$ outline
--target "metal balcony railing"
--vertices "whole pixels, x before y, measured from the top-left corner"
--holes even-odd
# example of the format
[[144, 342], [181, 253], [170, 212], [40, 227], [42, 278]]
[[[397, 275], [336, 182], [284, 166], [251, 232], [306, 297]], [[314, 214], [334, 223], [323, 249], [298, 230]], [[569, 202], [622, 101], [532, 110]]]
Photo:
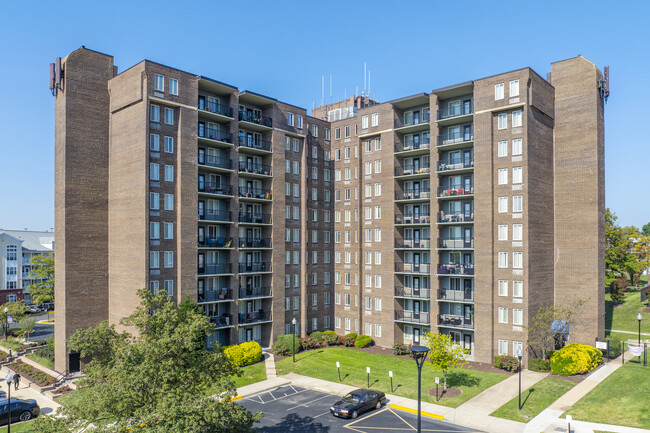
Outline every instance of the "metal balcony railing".
[[474, 238], [467, 239], [463, 238], [438, 238], [438, 248], [474, 248]]
[[271, 190], [269, 189], [240, 186], [238, 190], [239, 194], [239, 197], [266, 199], [270, 200], [272, 197]]
[[449, 274], [450, 275], [474, 275], [474, 264], [438, 264], [437, 273], [445, 275]]
[[396, 224], [427, 224], [431, 222], [431, 215], [421, 215], [419, 214], [415, 215], [412, 213], [406, 213], [402, 215], [396, 215], [395, 220]]
[[438, 146], [441, 146], [473, 141], [474, 137], [473, 132], [473, 127], [467, 131], [450, 131], [445, 133], [438, 136]]
[[442, 289], [439, 291], [438, 298], [439, 300], [452, 301], [474, 301], [474, 290], [454, 290]]
[[438, 187], [437, 193], [438, 193], [437, 197], [448, 197], [459, 196], [470, 195], [474, 194], [474, 188], [472, 184], [468, 187]]
[[271, 287], [250, 287], [248, 288], [239, 288], [239, 299], [242, 299], [258, 297], [271, 297]]
[[446, 213], [442, 210], [438, 215], [438, 222], [441, 223], [467, 222], [474, 222], [474, 213], [469, 214], [459, 213]]
[[272, 144], [270, 141], [258, 139], [255, 139], [247, 137], [239, 137], [238, 144], [239, 142], [239, 147], [243, 147], [267, 151], [271, 151]]
[[396, 142], [395, 147], [395, 152], [400, 152], [413, 150], [426, 149], [430, 149], [431, 146], [430, 141], [430, 135], [417, 135], [415, 140], [413, 137], [405, 138], [403, 143]]
[[257, 262], [255, 263], [239, 263], [239, 273], [244, 273], [265, 272], [269, 272], [271, 268], [270, 263], [266, 262]]
[[260, 115], [256, 115], [252, 113], [248, 113], [244, 111], [240, 110], [239, 113], [239, 121], [244, 121], [261, 125], [268, 127], [272, 127], [272, 118], [267, 116]]
[[431, 292], [429, 288], [423, 288], [415, 289], [411, 287], [395, 287], [395, 295], [398, 296], [419, 299], [430, 299], [430, 294]]
[[232, 221], [232, 212], [230, 211], [213, 210], [209, 209], [206, 209], [201, 212], [199, 212], [198, 216], [199, 220], [216, 221], [221, 221], [228, 222]]
[[423, 174], [430, 173], [431, 170], [429, 165], [424, 166], [419, 164], [413, 165], [415, 164], [408, 164], [403, 167], [395, 167], [395, 176], [413, 175], [418, 174]]
[[428, 123], [430, 120], [430, 113], [426, 112], [417, 112], [407, 120], [403, 117], [396, 119], [394, 123], [395, 125], [395, 129], [405, 127], [411, 126], [415, 126], [421, 124]]
[[271, 214], [263, 213], [239, 213], [239, 223], [250, 223], [269, 224], [271, 219]]
[[217, 316], [210, 316], [210, 322], [214, 324], [216, 329], [225, 327], [233, 325], [232, 316], [232, 315], [224, 313], [224, 314]]
[[198, 272], [199, 275], [226, 274], [232, 273], [232, 267], [231, 263], [221, 263], [219, 264], [207, 264], [202, 267], [203, 268], [199, 267]]
[[233, 239], [230, 237], [220, 237], [216, 238], [207, 237], [203, 238], [198, 238], [198, 247], [219, 248], [231, 248], [233, 245]]
[[412, 263], [395, 263], [395, 272], [408, 273], [429, 273], [431, 270], [431, 265], [428, 263], [422, 263], [418, 264]]
[[271, 239], [269, 238], [262, 239], [250, 238], [242, 238], [240, 237], [238, 242], [239, 248], [270, 248], [271, 244]]
[[450, 161], [438, 161], [438, 171], [442, 172], [447, 171], [463, 169], [472, 168], [474, 167], [474, 160], [472, 157], [470, 160], [466, 160], [454, 162]]
[[469, 105], [461, 104], [460, 105], [443, 107], [437, 111], [437, 117], [439, 121], [445, 119], [459, 116], [464, 115], [468, 115], [473, 113], [473, 101], [471, 101]]
[[395, 320], [413, 323], [424, 324], [430, 324], [430, 313], [426, 312], [427, 313], [421, 312], [417, 312], [410, 310], [395, 310]]
[[232, 118], [233, 116], [233, 108], [216, 102], [217, 101], [211, 101], [199, 99], [198, 109], [202, 110]]
[[431, 198], [431, 193], [429, 188], [406, 188], [402, 191], [395, 191], [395, 200], [413, 200], [427, 198]]
[[427, 249], [431, 247], [431, 239], [405, 239], [399, 240], [395, 239], [395, 248], [412, 248]]
[[200, 292], [198, 295], [198, 302], [210, 302], [231, 300], [233, 299], [232, 294], [232, 290], [228, 289], [223, 289], [221, 290], [207, 291], [201, 294]]
[[239, 172], [246, 173], [260, 174], [267, 175], [271, 175], [271, 166], [269, 165], [260, 164], [244, 161], [239, 161]]
[[227, 132], [218, 130], [215, 128], [211, 128], [203, 126], [203, 124], [199, 124], [197, 135], [200, 137], [228, 143], [233, 144], [233, 135]]
[[233, 190], [231, 185], [225, 184], [220, 184], [208, 182], [199, 182], [198, 187], [198, 192], [210, 193], [213, 194], [226, 195], [230, 196], [233, 195]]
[[446, 315], [444, 314], [439, 316], [438, 321], [438, 325], [449, 327], [453, 327], [469, 329], [473, 329], [474, 327], [473, 323], [471, 318], [467, 318], [462, 316]]
[[265, 311], [261, 310], [256, 312], [243, 313], [239, 313], [239, 324], [246, 324], [272, 320], [270, 317]]
[[218, 168], [228, 169], [228, 170], [232, 169], [232, 160], [230, 159], [217, 157], [213, 155], [206, 155], [202, 158], [199, 158], [198, 163], [199, 165], [203, 165]]

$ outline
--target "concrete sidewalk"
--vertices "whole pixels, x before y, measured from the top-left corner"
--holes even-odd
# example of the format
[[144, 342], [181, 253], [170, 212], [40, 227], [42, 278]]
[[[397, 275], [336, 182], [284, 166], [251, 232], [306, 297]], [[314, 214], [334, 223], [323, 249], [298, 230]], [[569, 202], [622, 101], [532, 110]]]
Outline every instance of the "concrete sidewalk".
[[[12, 384], [11, 398], [26, 399], [31, 399], [36, 400], [40, 408], [41, 414], [53, 414], [60, 405], [50, 398], [40, 393], [40, 391], [30, 387], [30, 383], [26, 378], [21, 378], [19, 389], [15, 392]], [[0, 370], [0, 375], [4, 378], [9, 371], [7, 368], [3, 367]], [[6, 392], [7, 390], [6, 386], [1, 386], [2, 390]]]

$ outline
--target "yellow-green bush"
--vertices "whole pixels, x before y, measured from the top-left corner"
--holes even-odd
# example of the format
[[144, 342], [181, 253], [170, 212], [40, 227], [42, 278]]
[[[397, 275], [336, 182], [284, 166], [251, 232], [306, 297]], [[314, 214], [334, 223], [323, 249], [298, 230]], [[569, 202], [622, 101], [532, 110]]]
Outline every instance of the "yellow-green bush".
[[224, 347], [224, 352], [234, 365], [240, 367], [256, 363], [262, 358], [262, 349], [258, 342], [252, 341], [250, 342], [245, 342], [238, 345], [235, 345]]
[[552, 373], [557, 375], [566, 376], [578, 374], [584, 374], [592, 370], [602, 362], [602, 353], [594, 347], [587, 345], [574, 343], [566, 346], [554, 353], [550, 360]]

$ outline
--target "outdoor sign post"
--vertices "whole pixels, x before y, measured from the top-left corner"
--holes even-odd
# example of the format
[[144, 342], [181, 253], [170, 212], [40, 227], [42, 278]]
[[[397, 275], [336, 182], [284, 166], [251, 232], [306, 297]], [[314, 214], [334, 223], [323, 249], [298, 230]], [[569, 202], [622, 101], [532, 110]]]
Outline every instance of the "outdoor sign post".
[[596, 341], [596, 348], [602, 350], [606, 350], [608, 355], [608, 363], [609, 361], [609, 355], [608, 346], [608, 342], [600, 341]]
[[436, 391], [436, 401], [440, 400], [439, 399], [438, 394], [439, 381], [439, 377], [435, 377]]
[[566, 419], [568, 424], [568, 431], [567, 429], [568, 433], [570, 433], [571, 432], [570, 423], [572, 420], [572, 416], [570, 415], [566, 415]]
[[340, 364], [337, 360], [336, 364], [338, 372], [339, 380], [340, 383], [341, 381], [340, 368]]
[[369, 383], [370, 367], [368, 367], [366, 368], [367, 374], [367, 383], [369, 389], [369, 386], [370, 388]]
[[393, 391], [393, 372], [391, 371], [389, 371], [390, 383], [391, 383], [390, 387], [391, 385], [391, 394]]

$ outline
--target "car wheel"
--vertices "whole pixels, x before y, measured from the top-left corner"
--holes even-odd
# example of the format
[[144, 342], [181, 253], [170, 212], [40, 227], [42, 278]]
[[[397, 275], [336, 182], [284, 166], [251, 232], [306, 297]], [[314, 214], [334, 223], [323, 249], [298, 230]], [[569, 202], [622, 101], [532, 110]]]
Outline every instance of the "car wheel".
[[351, 415], [352, 420], [353, 419], [356, 419], [358, 416], [358, 411], [356, 410], [354, 410]]
[[378, 400], [376, 405], [375, 407], [376, 409], [380, 409], [382, 405], [381, 400]]
[[19, 419], [21, 421], [27, 421], [31, 419], [32, 417], [32, 413], [29, 411], [25, 411], [20, 414]]

